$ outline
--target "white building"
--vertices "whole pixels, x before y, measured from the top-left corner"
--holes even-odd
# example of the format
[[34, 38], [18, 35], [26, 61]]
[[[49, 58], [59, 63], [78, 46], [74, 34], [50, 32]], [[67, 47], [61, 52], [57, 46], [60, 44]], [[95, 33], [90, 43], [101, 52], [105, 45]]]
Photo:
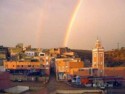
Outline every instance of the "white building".
[[35, 51], [25, 51], [26, 56], [33, 57], [31, 56], [35, 56]]

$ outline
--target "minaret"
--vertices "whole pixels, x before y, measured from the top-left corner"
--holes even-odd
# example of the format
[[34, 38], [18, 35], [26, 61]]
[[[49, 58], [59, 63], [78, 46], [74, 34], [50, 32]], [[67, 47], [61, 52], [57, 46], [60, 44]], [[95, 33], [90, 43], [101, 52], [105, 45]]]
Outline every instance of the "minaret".
[[92, 68], [97, 69], [98, 69], [98, 76], [103, 76], [104, 74], [104, 49], [101, 44], [101, 43], [97, 38], [96, 42], [95, 47], [92, 51]]

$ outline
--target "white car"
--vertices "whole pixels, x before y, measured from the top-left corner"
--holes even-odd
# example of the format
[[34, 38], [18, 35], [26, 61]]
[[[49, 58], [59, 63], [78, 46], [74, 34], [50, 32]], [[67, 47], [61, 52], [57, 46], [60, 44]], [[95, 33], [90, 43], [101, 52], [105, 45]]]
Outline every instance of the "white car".
[[85, 84], [86, 87], [92, 87], [92, 84]]

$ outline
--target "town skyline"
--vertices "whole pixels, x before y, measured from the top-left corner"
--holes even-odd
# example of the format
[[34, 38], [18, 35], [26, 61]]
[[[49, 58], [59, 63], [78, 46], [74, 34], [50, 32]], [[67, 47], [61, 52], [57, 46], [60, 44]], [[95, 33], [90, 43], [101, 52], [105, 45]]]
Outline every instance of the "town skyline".
[[79, 1], [73, 0], [59, 0], [61, 1], [55, 0], [50, 1], [48, 0], [39, 0], [35, 1], [31, 0], [30, 1], [18, 0], [19, 1], [13, 0], [8, 1], [6, 0], [1, 0], [0, 3], [0, 13], [1, 11], [0, 20], [0, 45], [8, 46], [12, 46], [12, 47], [18, 43], [30, 44], [34, 47], [43, 48], [51, 48], [64, 47], [64, 41], [67, 34], [67, 30], [69, 27], [69, 25], [73, 16], [78, 3], [81, 2], [81, 3], [78, 10], [73, 22], [69, 36], [67, 40], [67, 47], [74, 49], [84, 49], [91, 50], [94, 46], [97, 36], [102, 43], [105, 49], [108, 50], [118, 48], [118, 44], [119, 42], [119, 47], [125, 47], [124, 38], [125, 34], [124, 32], [125, 28], [124, 23], [125, 25], [125, 1], [121, 0], [98, 0], [94, 1], [88, 0], [77, 0]]

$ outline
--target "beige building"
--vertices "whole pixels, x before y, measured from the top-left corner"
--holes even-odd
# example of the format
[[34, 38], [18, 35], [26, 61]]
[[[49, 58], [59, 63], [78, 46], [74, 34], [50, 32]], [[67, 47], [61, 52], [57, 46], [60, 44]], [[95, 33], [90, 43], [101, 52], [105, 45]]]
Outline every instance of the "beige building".
[[84, 63], [79, 59], [81, 58], [74, 58], [76, 59], [68, 58], [59, 58], [61, 59], [56, 59], [55, 64], [56, 70], [56, 74], [57, 80], [67, 80], [68, 79], [68, 75], [74, 75], [75, 72], [79, 71], [79, 69], [84, 67]]
[[97, 39], [95, 46], [95, 47], [92, 51], [92, 68], [98, 69], [98, 76], [103, 76], [104, 74], [104, 48], [102, 46], [100, 41], [98, 40]]

